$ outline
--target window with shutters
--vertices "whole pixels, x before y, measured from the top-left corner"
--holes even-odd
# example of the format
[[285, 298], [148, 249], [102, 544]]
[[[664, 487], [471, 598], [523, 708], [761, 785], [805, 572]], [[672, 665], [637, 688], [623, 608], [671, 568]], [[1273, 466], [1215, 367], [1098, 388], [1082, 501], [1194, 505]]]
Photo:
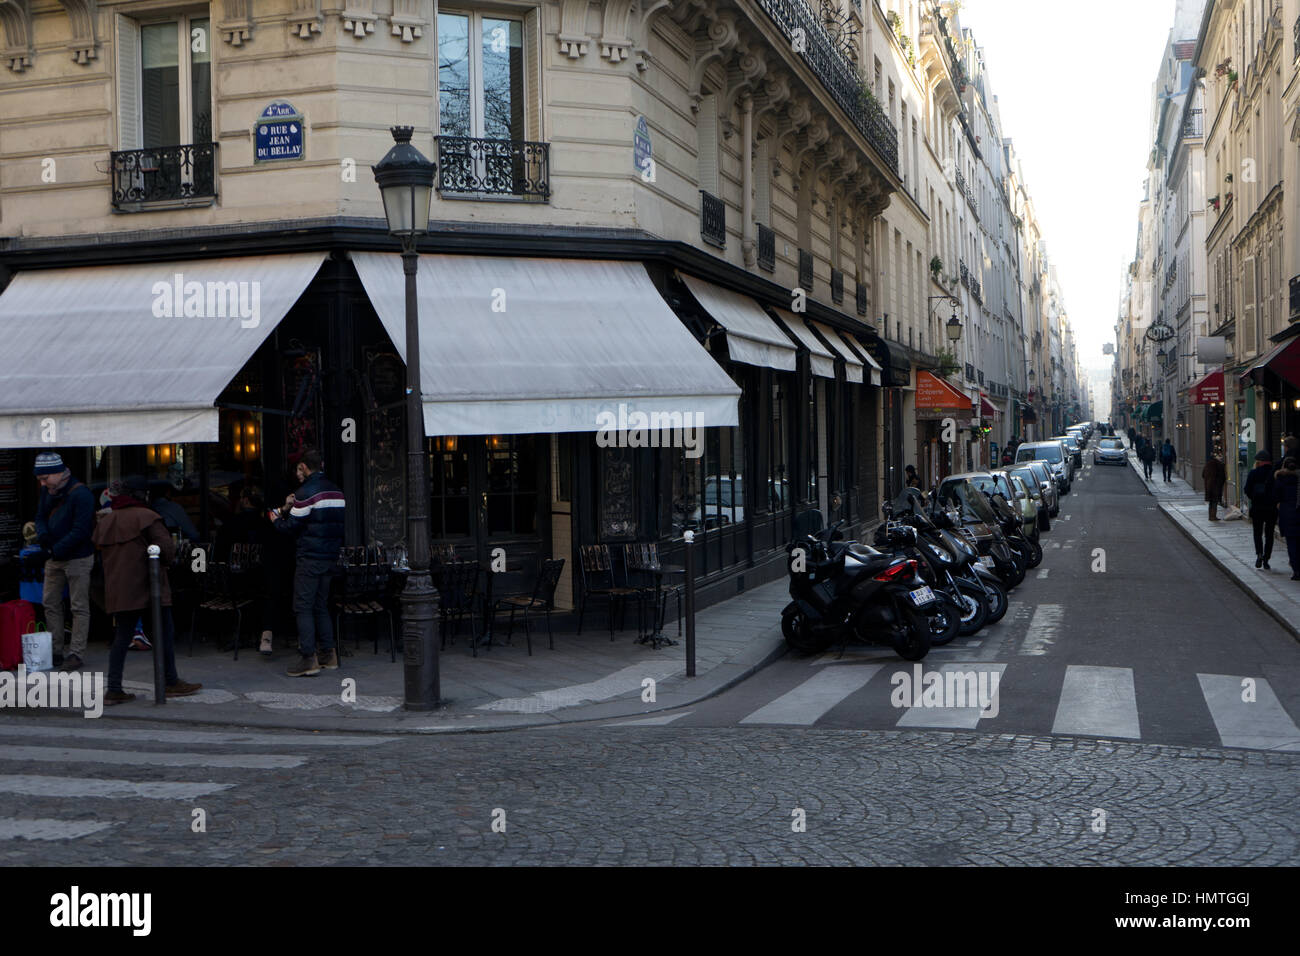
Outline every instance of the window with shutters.
[[548, 200], [549, 196], [548, 144], [541, 142], [540, 81], [536, 12], [518, 16], [440, 9], [437, 16], [438, 134], [439, 193], [443, 198]]
[[1245, 259], [1243, 263], [1240, 300], [1242, 304], [1242, 313], [1239, 332], [1243, 358], [1255, 355], [1258, 341], [1256, 295], [1256, 261], [1254, 256]]

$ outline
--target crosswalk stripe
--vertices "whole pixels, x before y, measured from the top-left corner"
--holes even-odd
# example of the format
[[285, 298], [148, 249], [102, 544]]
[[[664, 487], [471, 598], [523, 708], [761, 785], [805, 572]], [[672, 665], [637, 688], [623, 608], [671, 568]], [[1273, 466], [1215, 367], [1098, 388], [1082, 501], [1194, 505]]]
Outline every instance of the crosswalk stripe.
[[70, 763], [98, 763], [139, 766], [237, 768], [244, 769], [289, 769], [301, 766], [306, 762], [306, 757], [274, 754], [186, 754], [59, 747], [11, 746], [0, 749], [0, 761], [20, 761]]
[[[983, 715], [977, 698], [972, 706], [962, 707], [909, 707], [897, 723], [897, 727], [918, 727], [962, 729], [975, 729]], [[968, 673], [995, 672], [1001, 677], [1007, 664], [1001, 663], [986, 664], [976, 668], [967, 663], [949, 663], [941, 666], [937, 672], [941, 674], [964, 672]]]
[[24, 839], [31, 840], [44, 840], [75, 839], [107, 829], [117, 824], [113, 822], [100, 822], [76, 820], [0, 818], [0, 840]]
[[153, 742], [172, 745], [191, 744], [273, 746], [297, 747], [308, 746], [373, 746], [394, 741], [400, 738], [389, 736], [367, 736], [286, 734], [120, 728], [89, 728], [82, 725], [88, 721], [68, 721], [55, 724], [38, 724], [11, 721], [0, 724], [0, 737], [45, 738], [72, 738], [78, 741]]
[[1057, 604], [1042, 604], [1035, 608], [1027, 633], [1021, 644], [1018, 653], [1025, 656], [1041, 656], [1046, 654], [1049, 646], [1055, 643], [1059, 628], [1064, 620], [1064, 608]]
[[1281, 751], [1300, 751], [1300, 730], [1280, 704], [1267, 679], [1255, 678], [1255, 701], [1242, 701], [1244, 677], [1220, 675], [1197, 674], [1203, 695], [1224, 747], [1262, 749]]
[[615, 721], [604, 724], [606, 726], [660, 726], [668, 724], [682, 717], [688, 716], [691, 711], [667, 715], [662, 715], [640, 719]]
[[235, 784], [184, 782], [139, 782], [119, 780], [30, 775], [0, 775], [0, 792], [32, 796], [69, 798], [76, 797], [103, 797], [107, 798], [138, 797], [153, 799], [191, 800], [197, 797], [232, 789]]
[[865, 664], [852, 666], [823, 669], [791, 690], [740, 720], [739, 724], [778, 724], [810, 726], [850, 695], [863, 687], [884, 667], [880, 664]]
[[1053, 734], [1113, 737], [1141, 739], [1132, 668], [1079, 665], [1068, 665], [1066, 671], [1052, 730]]

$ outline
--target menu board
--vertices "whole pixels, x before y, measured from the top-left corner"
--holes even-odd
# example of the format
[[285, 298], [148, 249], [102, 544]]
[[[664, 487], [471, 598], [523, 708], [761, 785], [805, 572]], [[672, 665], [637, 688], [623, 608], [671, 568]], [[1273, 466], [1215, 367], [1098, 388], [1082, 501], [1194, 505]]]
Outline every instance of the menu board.
[[624, 448], [609, 448], [602, 451], [600, 532], [602, 541], [635, 540], [637, 533], [637, 524], [635, 510], [633, 450]]
[[18, 478], [19, 472], [18, 453], [13, 450], [2, 450], [0, 454], [0, 565], [6, 564], [14, 560], [22, 544], [21, 537], [21, 521], [19, 513], [19, 497]]
[[405, 395], [405, 367], [398, 355], [387, 350], [367, 350], [365, 355], [368, 402], [366, 429], [366, 511], [367, 543], [381, 546], [390, 551], [406, 545], [406, 507], [405, 416], [402, 401]]

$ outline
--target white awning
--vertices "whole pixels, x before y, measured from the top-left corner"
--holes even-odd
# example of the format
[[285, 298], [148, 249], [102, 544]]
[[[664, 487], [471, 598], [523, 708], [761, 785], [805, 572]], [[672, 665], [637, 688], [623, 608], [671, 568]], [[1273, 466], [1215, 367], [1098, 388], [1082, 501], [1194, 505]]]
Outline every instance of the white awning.
[[862, 362], [866, 368], [870, 370], [870, 381], [873, 386], [882, 386], [883, 367], [878, 362], [866, 349], [850, 335], [841, 335], [841, 339]]
[[797, 352], [788, 338], [757, 302], [750, 298], [688, 275], [678, 274], [703, 309], [725, 329], [730, 356], [735, 362], [784, 371], [794, 371], [797, 366]]
[[0, 298], [0, 378], [0, 447], [65, 447], [219, 441], [217, 398], [302, 294], [321, 266], [325, 252], [286, 255], [176, 261], [19, 272]]
[[[813, 323], [815, 328], [844, 360], [846, 364], [846, 380], [851, 383], [862, 383], [864, 379], [864, 368], [862, 360], [856, 354], [846, 343], [835, 329], [822, 323]], [[873, 384], [879, 384], [878, 376]]]
[[782, 323], [810, 352], [811, 368], [812, 374], [817, 377], [835, 378], [834, 355], [816, 336], [803, 320], [783, 308], [774, 309]]
[[[611, 415], [635, 430], [640, 412], [652, 420], [692, 422], [701, 427], [738, 426], [738, 387], [668, 307], [640, 263], [590, 260], [421, 255], [417, 272], [424, 424], [429, 435], [519, 434], [599, 431]], [[400, 355], [406, 359], [404, 274], [398, 254], [354, 253], [352, 259], [375, 309]]]

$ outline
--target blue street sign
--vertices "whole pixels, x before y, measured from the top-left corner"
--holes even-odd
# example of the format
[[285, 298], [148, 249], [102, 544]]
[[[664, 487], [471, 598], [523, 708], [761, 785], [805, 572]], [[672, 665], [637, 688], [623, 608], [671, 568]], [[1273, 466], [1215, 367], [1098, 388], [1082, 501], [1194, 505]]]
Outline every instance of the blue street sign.
[[646, 118], [643, 114], [638, 119], [634, 134], [634, 166], [638, 174], [649, 176], [653, 176], [652, 147]]
[[266, 107], [256, 122], [254, 134], [255, 162], [266, 162], [302, 159], [304, 154], [304, 129], [303, 116], [288, 101], [274, 101]]

